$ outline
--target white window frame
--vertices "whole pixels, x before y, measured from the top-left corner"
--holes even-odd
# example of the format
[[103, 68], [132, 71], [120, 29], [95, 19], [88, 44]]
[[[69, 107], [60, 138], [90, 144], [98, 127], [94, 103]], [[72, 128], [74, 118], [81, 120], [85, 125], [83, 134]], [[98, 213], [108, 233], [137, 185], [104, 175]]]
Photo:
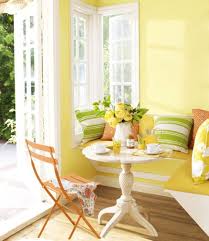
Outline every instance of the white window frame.
[[96, 85], [97, 80], [96, 75], [97, 77], [97, 72], [98, 70], [94, 68], [95, 64], [98, 65], [98, 61], [96, 60], [96, 56], [94, 48], [95, 48], [95, 41], [97, 34], [95, 30], [96, 30], [95, 23], [97, 22], [96, 7], [91, 6], [82, 2], [83, 1], [77, 0], [72, 0], [74, 1], [70, 1], [70, 12], [71, 20], [70, 18], [71, 24], [70, 23], [71, 47], [71, 61], [72, 65], [70, 66], [71, 68], [71, 73], [72, 89], [71, 93], [72, 113], [72, 146], [75, 147], [79, 144], [82, 138], [82, 133], [80, 132], [76, 133], [75, 130], [75, 121], [76, 121], [75, 117], [74, 92], [74, 88], [73, 65], [74, 60], [73, 51], [73, 18], [74, 12], [79, 13], [82, 15], [86, 15], [88, 18], [88, 46], [87, 53], [88, 57], [87, 58], [88, 62], [87, 67], [87, 75], [86, 77], [89, 82], [89, 87], [88, 85], [89, 91], [89, 108], [91, 103], [97, 100], [102, 95], [98, 92], [97, 83]]
[[[102, 28], [103, 29], [102, 23], [102, 19], [104, 16], [108, 16], [124, 14], [130, 14], [134, 17], [135, 21], [135, 24], [134, 29], [135, 33], [134, 35], [136, 36], [133, 43], [133, 46], [136, 46], [134, 50], [132, 52], [133, 57], [132, 58], [136, 60], [133, 66], [132, 65], [133, 71], [131, 72], [135, 73], [135, 76], [133, 76], [134, 82], [131, 86], [132, 88], [132, 105], [137, 105], [139, 101], [140, 95], [139, 96], [140, 90], [140, 86], [139, 81], [140, 83], [139, 72], [139, 3], [131, 3], [127, 4], [116, 5], [105, 7], [101, 7], [97, 9], [97, 13], [100, 17], [100, 19], [101, 19], [99, 28], [101, 29]], [[105, 83], [104, 82], [103, 75], [104, 77], [103, 68], [103, 30], [102, 32], [102, 38], [101, 36], [102, 42], [102, 55], [101, 53], [102, 59], [101, 57], [102, 65], [102, 71], [99, 76], [102, 76], [101, 84]]]
[[75, 133], [75, 118], [74, 111], [75, 113], [74, 100], [74, 92], [73, 69], [73, 15], [74, 11], [79, 12], [88, 16], [89, 20], [89, 28], [88, 61], [89, 61], [88, 68], [88, 74], [87, 79], [89, 79], [89, 98], [90, 104], [104, 97], [103, 84], [104, 86], [103, 71], [103, 32], [101, 31], [102, 27], [102, 16], [108, 16], [118, 14], [122, 14], [129, 13], [134, 14], [136, 20], [136, 24], [135, 29], [136, 33], [135, 46], [134, 57], [136, 60], [134, 68], [135, 68], [135, 82], [133, 90], [132, 104], [137, 105], [139, 100], [139, 91], [140, 93], [139, 84], [139, 23], [138, 25], [139, 17], [139, 3], [134, 3], [117, 5], [106, 7], [95, 7], [84, 3], [80, 0], [70, 0], [70, 17], [71, 24], [70, 24], [71, 58], [71, 90], [72, 122], [72, 147], [76, 147], [79, 145], [82, 138], [82, 133]]

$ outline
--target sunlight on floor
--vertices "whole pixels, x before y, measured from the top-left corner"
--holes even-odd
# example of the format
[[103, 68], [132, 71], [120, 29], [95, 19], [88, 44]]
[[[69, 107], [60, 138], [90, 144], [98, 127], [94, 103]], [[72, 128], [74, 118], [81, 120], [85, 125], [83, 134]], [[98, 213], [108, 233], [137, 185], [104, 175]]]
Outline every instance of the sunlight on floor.
[[[67, 241], [70, 232], [73, 227], [66, 219], [64, 215], [58, 214], [53, 217], [53, 218], [48, 224], [42, 236], [45, 239], [51, 241]], [[142, 234], [127, 231], [119, 228], [114, 228], [108, 233], [106, 237], [100, 240], [111, 241], [119, 241], [117, 240], [124, 241], [153, 241], [153, 238], [144, 238]], [[20, 240], [24, 238], [28, 241], [28, 240], [32, 240], [37, 237], [39, 231], [45, 219], [42, 219], [26, 228], [7, 240], [8, 241], [15, 241]], [[90, 233], [84, 230], [85, 225], [81, 220], [81, 226], [75, 232], [71, 240], [74, 241], [96, 241], [99, 240]], [[90, 221], [96, 229], [96, 230], [100, 232], [104, 226], [98, 224], [96, 219], [89, 218]], [[76, 216], [72, 214], [72, 216], [75, 221]]]

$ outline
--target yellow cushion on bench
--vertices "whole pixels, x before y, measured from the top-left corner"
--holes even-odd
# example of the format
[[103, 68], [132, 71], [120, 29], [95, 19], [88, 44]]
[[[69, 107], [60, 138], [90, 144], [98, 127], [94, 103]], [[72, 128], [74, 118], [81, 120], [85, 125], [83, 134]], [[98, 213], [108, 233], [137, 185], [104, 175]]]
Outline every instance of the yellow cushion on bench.
[[164, 188], [168, 190], [172, 190], [181, 192], [185, 192], [204, 195], [209, 195], [209, 181], [202, 184], [194, 184], [191, 174], [191, 161], [188, 161], [179, 168], [174, 175], [170, 178], [168, 182], [166, 182]]

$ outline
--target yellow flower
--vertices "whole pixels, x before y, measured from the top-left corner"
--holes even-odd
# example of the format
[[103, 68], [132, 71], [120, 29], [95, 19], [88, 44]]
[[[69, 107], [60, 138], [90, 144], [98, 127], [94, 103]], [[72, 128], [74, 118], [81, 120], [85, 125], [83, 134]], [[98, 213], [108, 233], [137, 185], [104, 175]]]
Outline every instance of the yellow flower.
[[110, 110], [106, 111], [104, 119], [107, 121], [113, 117], [114, 117], [114, 112]]
[[124, 120], [128, 122], [129, 121], [131, 121], [133, 117], [132, 116], [127, 110], [125, 113]]
[[110, 118], [108, 122], [111, 127], [115, 128], [118, 123], [117, 118], [113, 117], [111, 119]]
[[125, 106], [124, 103], [119, 103], [115, 105], [115, 111], [118, 111], [125, 110]]
[[125, 115], [125, 111], [123, 110], [116, 110], [115, 112], [115, 116], [118, 118], [123, 119]]

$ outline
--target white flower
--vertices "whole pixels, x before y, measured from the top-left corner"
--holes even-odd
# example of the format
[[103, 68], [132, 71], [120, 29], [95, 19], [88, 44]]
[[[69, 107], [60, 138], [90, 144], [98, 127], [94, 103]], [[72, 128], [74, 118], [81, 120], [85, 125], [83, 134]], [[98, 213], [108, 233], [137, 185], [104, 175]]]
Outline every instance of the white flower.
[[204, 164], [203, 161], [199, 160], [195, 161], [192, 163], [192, 176], [195, 177], [200, 177], [202, 174], [204, 168]]

